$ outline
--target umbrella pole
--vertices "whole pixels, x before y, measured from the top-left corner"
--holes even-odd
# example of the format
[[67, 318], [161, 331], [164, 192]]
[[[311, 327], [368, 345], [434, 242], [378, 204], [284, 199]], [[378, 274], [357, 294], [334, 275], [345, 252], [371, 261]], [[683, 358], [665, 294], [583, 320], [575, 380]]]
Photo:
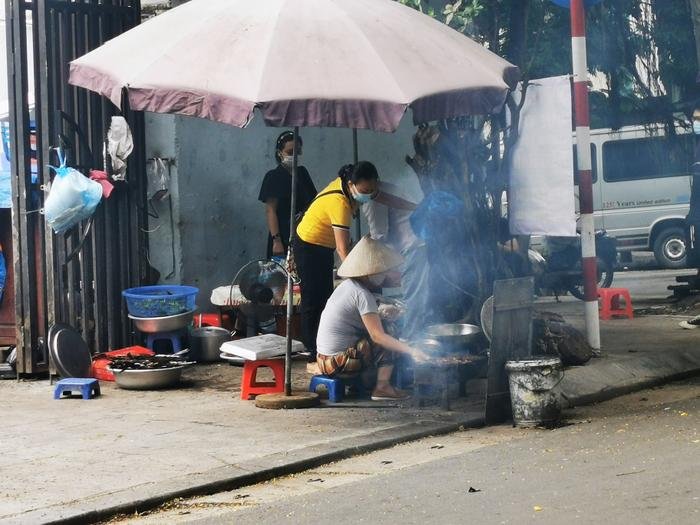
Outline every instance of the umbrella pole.
[[[292, 392], [292, 381], [291, 377], [292, 367], [292, 361], [291, 357], [292, 347], [292, 326], [293, 304], [293, 285], [292, 274], [288, 270], [287, 275], [287, 290], [288, 294], [287, 305], [286, 334], [285, 373], [285, 396], [291, 396]], [[290, 211], [290, 229], [289, 248], [291, 248], [296, 229], [295, 218], [295, 214], [297, 195], [298, 145], [299, 127], [294, 127], [294, 142], [291, 184]]]
[[[358, 152], [358, 139], [357, 128], [352, 128], [353, 136], [353, 164], [357, 165], [359, 159]], [[361, 218], [359, 212], [355, 220], [356, 236], [356, 240], [358, 243], [362, 236], [361, 227]]]

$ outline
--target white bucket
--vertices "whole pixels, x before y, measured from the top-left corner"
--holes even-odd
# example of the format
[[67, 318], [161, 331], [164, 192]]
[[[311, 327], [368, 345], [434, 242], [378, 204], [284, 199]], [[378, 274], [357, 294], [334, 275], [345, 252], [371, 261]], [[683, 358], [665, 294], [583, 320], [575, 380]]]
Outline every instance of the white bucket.
[[561, 411], [561, 405], [559, 393], [557, 387], [564, 376], [562, 364], [559, 358], [542, 357], [524, 360], [508, 361], [505, 366], [509, 376], [510, 391], [514, 424], [519, 427], [552, 426], [560, 419]]

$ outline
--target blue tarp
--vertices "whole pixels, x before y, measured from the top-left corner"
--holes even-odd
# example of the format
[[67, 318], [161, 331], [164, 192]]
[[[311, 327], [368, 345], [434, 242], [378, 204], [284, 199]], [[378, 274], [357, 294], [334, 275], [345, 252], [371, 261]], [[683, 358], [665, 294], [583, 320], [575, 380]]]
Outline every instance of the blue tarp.
[[5, 286], [6, 278], [6, 271], [5, 258], [1, 249], [0, 251], [0, 301], [2, 301]]

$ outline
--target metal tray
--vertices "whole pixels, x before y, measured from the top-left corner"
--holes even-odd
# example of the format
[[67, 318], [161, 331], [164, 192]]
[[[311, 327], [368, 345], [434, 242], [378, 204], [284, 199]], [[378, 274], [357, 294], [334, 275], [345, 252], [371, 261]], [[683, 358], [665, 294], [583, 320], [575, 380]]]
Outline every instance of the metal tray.
[[148, 318], [135, 317], [130, 314], [127, 316], [133, 321], [136, 328], [143, 333], [154, 333], [175, 331], [184, 328], [190, 324], [197, 309], [194, 310], [172, 316]]
[[108, 367], [107, 369], [113, 373], [117, 386], [124, 389], [139, 390], [150, 390], [161, 389], [171, 387], [176, 385], [180, 382], [184, 366], [177, 366], [168, 368], [141, 370], [121, 370]]

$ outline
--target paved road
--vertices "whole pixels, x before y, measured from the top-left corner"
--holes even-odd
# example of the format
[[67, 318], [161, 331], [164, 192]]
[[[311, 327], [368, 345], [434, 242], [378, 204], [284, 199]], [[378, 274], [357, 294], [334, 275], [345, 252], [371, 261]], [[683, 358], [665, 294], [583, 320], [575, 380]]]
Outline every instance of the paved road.
[[700, 379], [689, 382], [641, 392], [592, 407], [582, 407], [568, 414], [569, 425], [552, 431], [515, 429], [504, 426], [464, 432], [420, 441], [336, 463], [315, 470], [226, 493], [174, 503], [167, 509], [119, 523], [275, 524], [297, 523], [370, 524], [483, 523], [487, 524], [560, 523], [650, 524], [669, 523], [679, 525], [700, 523]]
[[675, 280], [675, 276], [686, 275], [693, 275], [697, 270], [661, 270], [639, 271], [616, 272], [613, 281], [613, 287], [619, 287], [628, 288], [633, 299], [659, 299], [667, 297], [670, 293], [666, 287], [677, 284]]

